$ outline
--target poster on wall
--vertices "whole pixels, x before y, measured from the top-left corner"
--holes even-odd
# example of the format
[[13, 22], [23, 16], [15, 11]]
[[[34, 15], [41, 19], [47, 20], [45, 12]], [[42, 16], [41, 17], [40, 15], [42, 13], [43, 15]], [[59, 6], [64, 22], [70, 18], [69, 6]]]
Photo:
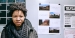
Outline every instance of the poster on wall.
[[73, 28], [75, 28], [75, 5], [64, 5], [64, 27]]
[[50, 7], [49, 3], [39, 3], [39, 11], [50, 11]]
[[38, 34], [56, 34], [60, 33], [60, 20], [61, 8], [59, 4], [55, 4], [45, 3], [39, 3], [39, 7], [38, 18], [38, 23], [39, 21], [38, 28]]
[[75, 38], [75, 29], [71, 28], [72, 29], [65, 29], [64, 32], [64, 38]]

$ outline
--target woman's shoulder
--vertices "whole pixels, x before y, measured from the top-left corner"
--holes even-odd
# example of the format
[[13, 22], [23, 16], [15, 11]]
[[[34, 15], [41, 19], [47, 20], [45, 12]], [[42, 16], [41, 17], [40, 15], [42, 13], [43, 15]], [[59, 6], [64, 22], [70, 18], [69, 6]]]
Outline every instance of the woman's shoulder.
[[10, 22], [6, 24], [3, 28], [4, 29], [6, 29], [10, 27], [12, 23], [10, 20]]
[[31, 20], [25, 19], [25, 24], [29, 26], [30, 27], [32, 27], [32, 23], [29, 21]]

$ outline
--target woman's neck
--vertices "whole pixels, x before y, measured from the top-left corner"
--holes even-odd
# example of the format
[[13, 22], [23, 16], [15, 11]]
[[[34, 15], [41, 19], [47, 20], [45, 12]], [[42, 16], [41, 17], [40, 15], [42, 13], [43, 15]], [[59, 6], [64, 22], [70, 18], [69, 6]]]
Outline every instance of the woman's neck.
[[16, 26], [16, 28], [18, 31], [21, 27], [22, 26]]

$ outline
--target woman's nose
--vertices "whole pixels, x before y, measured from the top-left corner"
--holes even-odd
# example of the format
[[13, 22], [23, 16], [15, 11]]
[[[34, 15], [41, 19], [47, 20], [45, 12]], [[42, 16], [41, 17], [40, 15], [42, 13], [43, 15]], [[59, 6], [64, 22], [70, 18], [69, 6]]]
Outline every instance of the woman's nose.
[[20, 20], [20, 16], [19, 18], [18, 16], [16, 20]]

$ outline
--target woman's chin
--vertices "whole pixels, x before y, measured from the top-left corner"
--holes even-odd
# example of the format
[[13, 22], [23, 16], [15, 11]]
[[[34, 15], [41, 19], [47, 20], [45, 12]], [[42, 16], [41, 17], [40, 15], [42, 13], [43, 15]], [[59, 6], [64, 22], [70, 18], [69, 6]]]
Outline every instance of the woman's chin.
[[16, 24], [16, 26], [21, 26], [21, 24]]

